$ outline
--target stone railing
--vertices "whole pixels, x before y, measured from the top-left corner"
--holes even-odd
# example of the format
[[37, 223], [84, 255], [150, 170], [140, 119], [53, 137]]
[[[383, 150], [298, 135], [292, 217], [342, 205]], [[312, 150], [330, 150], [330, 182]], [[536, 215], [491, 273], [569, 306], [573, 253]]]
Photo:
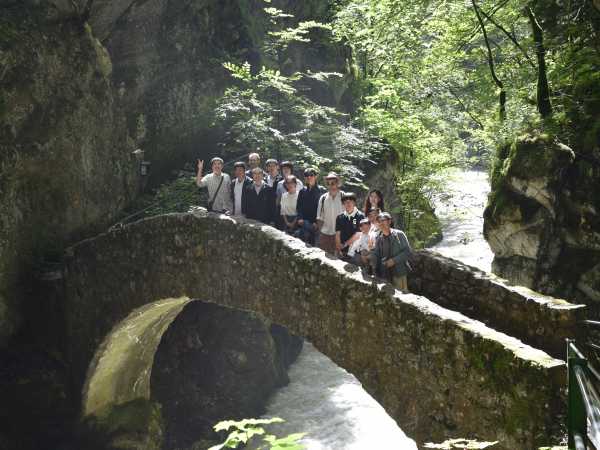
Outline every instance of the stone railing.
[[518, 338], [528, 344], [541, 349], [557, 357], [564, 359], [567, 338], [579, 337], [583, 329], [578, 323], [582, 320], [586, 307], [543, 295], [522, 287], [511, 286], [504, 280], [429, 250], [415, 252], [412, 258], [413, 271], [409, 277], [409, 287], [412, 292], [426, 297], [442, 306], [459, 311], [472, 318], [483, 322], [492, 328]]
[[556, 417], [564, 412], [565, 363], [457, 312], [446, 309], [421, 296], [401, 293], [389, 286], [364, 277], [356, 268], [263, 224], [199, 212], [152, 217], [81, 243], [69, 249], [66, 264], [66, 310], [70, 364], [76, 389], [81, 390], [94, 354], [105, 336], [134, 309], [157, 300], [177, 296], [208, 299], [227, 306], [254, 311], [306, 338], [339, 365], [352, 373], [408, 434], [419, 442], [444, 440], [449, 437], [469, 437], [499, 441], [498, 450], [532, 449], [549, 442], [559, 422]]

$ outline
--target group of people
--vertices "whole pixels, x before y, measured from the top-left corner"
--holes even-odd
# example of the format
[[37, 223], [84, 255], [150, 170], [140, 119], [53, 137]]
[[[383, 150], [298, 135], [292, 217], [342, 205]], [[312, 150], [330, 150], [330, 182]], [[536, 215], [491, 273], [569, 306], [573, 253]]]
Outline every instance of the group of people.
[[279, 162], [274, 159], [268, 159], [263, 170], [259, 153], [250, 153], [247, 164], [241, 161], [234, 163], [233, 181], [223, 170], [224, 162], [219, 156], [211, 160], [211, 172], [203, 176], [204, 162], [199, 160], [196, 182], [199, 187], [207, 187], [209, 197], [208, 210], [241, 216], [275, 226], [282, 230], [364, 269], [367, 273], [385, 278], [400, 290], [407, 291], [407, 273], [410, 268], [408, 261], [411, 251], [409, 243], [404, 233], [394, 228], [391, 215], [385, 211], [383, 195], [379, 190], [369, 191], [362, 212], [357, 207], [357, 198], [354, 193], [341, 191], [340, 177], [332, 171], [324, 177], [326, 188], [318, 184], [318, 169], [311, 167], [304, 168], [303, 181], [294, 175], [294, 165], [288, 161]]

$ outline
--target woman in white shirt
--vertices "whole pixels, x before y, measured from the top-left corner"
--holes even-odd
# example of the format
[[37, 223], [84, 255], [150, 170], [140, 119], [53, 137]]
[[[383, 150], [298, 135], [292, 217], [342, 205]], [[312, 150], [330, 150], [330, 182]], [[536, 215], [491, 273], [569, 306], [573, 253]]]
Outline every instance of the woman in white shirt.
[[296, 210], [298, 196], [297, 185], [297, 180], [295, 176], [289, 174], [284, 181], [285, 181], [287, 188], [287, 192], [284, 192], [281, 197], [281, 212], [282, 220], [285, 226], [284, 231], [292, 235], [296, 231], [297, 225], [297, 208]]

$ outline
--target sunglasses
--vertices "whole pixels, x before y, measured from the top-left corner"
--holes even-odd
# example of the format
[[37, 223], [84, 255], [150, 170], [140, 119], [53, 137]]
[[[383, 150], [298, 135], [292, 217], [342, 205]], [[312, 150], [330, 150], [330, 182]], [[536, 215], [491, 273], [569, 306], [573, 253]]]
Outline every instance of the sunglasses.
[[338, 185], [336, 184], [338, 183], [337, 180], [333, 180], [335, 181], [327, 181], [326, 184], [330, 186]]

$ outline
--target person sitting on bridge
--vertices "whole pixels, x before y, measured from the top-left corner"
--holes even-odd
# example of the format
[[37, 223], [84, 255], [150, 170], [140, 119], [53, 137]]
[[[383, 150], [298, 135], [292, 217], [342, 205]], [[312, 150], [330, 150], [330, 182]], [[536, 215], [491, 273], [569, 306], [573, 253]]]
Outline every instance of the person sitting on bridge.
[[231, 200], [230, 187], [231, 181], [229, 175], [222, 172], [224, 164], [222, 158], [216, 157], [211, 160], [212, 173], [202, 176], [203, 171], [204, 161], [198, 159], [196, 183], [199, 188], [207, 187], [209, 199], [207, 209], [210, 211], [222, 212], [231, 211], [232, 207]]
[[305, 242], [310, 245], [315, 245], [318, 230], [317, 223], [317, 211], [320, 197], [326, 192], [325, 188], [317, 184], [318, 178], [318, 172], [316, 168], [309, 167], [304, 170], [305, 187], [299, 190], [297, 205], [298, 221], [299, 229], [297, 235]]
[[335, 172], [331, 172], [325, 178], [328, 189], [328, 192], [324, 194], [320, 197], [317, 209], [317, 220], [319, 224], [320, 235], [319, 236], [319, 247], [326, 252], [336, 254], [336, 220], [339, 215], [343, 213], [344, 209], [341, 199], [342, 194], [339, 188], [339, 177]]
[[267, 185], [263, 179], [263, 170], [259, 167], [252, 169], [253, 183], [246, 187], [243, 197], [242, 212], [247, 218], [260, 221], [266, 224], [270, 224], [274, 221], [275, 207], [275, 196], [273, 188]]
[[294, 175], [290, 175], [286, 178], [287, 192], [284, 192], [281, 198], [280, 211], [282, 220], [284, 224], [284, 231], [287, 233], [292, 234], [296, 231], [297, 225], [297, 203], [298, 193], [296, 189], [297, 184], [297, 180]]
[[230, 190], [231, 194], [231, 200], [233, 207], [232, 214], [236, 216], [243, 216], [242, 209], [244, 192], [246, 188], [252, 184], [252, 179], [246, 176], [246, 167], [244, 162], [239, 161], [234, 163], [234, 173], [235, 177], [231, 184]]
[[391, 283], [398, 289], [404, 292], [408, 292], [407, 275], [409, 269], [408, 260], [411, 254], [411, 248], [406, 236], [402, 231], [392, 228], [392, 218], [390, 214], [386, 212], [381, 212], [378, 217], [381, 232], [370, 255], [372, 264], [376, 267], [377, 274]]
[[356, 194], [347, 192], [342, 194], [341, 200], [344, 207], [344, 212], [337, 216], [335, 228], [336, 234], [335, 242], [337, 254], [343, 258], [346, 257], [350, 246], [354, 241], [360, 237], [359, 230], [361, 220], [366, 217], [360, 212], [356, 206]]
[[367, 270], [369, 275], [373, 275], [374, 273], [369, 256], [371, 249], [369, 246], [369, 241], [370, 239], [369, 232], [371, 225], [368, 218], [363, 218], [360, 222], [360, 233], [358, 233], [358, 237], [350, 246], [348, 252], [348, 256], [355, 265]]

